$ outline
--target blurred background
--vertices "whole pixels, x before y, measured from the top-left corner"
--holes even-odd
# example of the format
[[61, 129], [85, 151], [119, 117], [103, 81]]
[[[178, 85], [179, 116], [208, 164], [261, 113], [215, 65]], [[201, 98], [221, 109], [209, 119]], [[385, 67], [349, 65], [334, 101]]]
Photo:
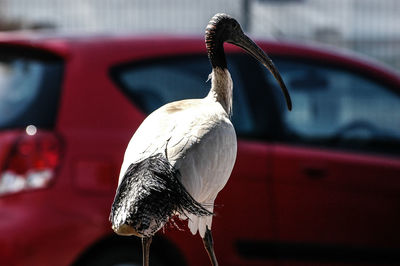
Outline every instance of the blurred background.
[[[124, 151], [133, 132], [149, 112], [172, 100], [203, 97], [210, 90], [205, 81], [210, 69], [202, 37], [207, 24], [214, 13], [225, 12], [236, 18], [250, 36], [257, 39], [273, 59], [288, 87], [294, 104], [293, 112], [284, 111], [283, 98], [270, 74], [250, 57], [239, 53], [231, 53], [228, 60], [235, 86], [232, 120], [239, 138], [238, 155], [232, 177], [216, 203], [218, 219], [214, 222], [217, 255], [221, 253], [222, 265], [353, 265], [385, 265], [400, 265], [400, 92], [400, 0], [80, 0], [0, 0], [0, 265], [12, 265], [104, 265], [140, 265], [140, 239], [118, 237], [111, 230], [108, 218]], [[183, 224], [183, 231], [167, 228], [152, 245], [152, 265], [186, 265], [175, 261], [182, 259], [190, 265], [207, 265], [208, 260], [198, 236], [192, 236]], [[30, 31], [44, 32], [44, 38], [34, 34], [3, 34], [3, 32]], [[113, 38], [113, 34], [129, 34], [131, 39]], [[142, 40], [135, 35], [151, 35]], [[183, 36], [174, 40], [169, 35]], [[58, 33], [60, 42], [53, 42]], [[68, 47], [66, 54], [61, 43]], [[76, 35], [84, 38], [67, 38]], [[362, 57], [375, 59], [370, 62]]]
[[111, 32], [183, 34], [202, 34], [209, 19], [217, 12], [226, 12], [239, 20], [246, 31], [254, 37], [291, 40], [305, 42], [317, 42], [350, 49], [374, 58], [400, 70], [400, 0], [332, 0], [328, 1], [320, 0], [208, 0], [198, 1], [176, 0], [78, 0], [0, 0], [0, 31], [24, 29], [33, 29], [88, 33], [93, 32]]

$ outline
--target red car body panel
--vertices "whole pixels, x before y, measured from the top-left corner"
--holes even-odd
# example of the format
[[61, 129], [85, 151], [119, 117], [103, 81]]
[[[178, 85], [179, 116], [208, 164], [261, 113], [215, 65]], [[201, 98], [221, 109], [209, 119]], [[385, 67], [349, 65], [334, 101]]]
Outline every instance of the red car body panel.
[[[30, 35], [0, 34], [0, 45], [14, 45], [31, 49], [46, 50], [64, 58], [65, 64], [61, 98], [55, 130], [65, 142], [61, 163], [54, 183], [48, 188], [3, 196], [0, 200], [0, 249], [1, 265], [71, 265], [95, 243], [112, 234], [108, 217], [125, 148], [131, 136], [146, 115], [132, 104], [110, 78], [109, 68], [122, 63], [183, 54], [205, 54], [205, 46], [201, 38], [100, 36], [96, 37], [41, 37]], [[392, 211], [398, 209], [400, 184], [399, 178], [400, 162], [397, 158], [384, 158], [372, 155], [361, 155], [290, 146], [285, 144], [239, 140], [237, 161], [231, 178], [217, 199], [213, 224], [216, 253], [222, 265], [284, 265], [287, 261], [259, 258], [240, 250], [243, 243], [274, 242], [311, 243], [376, 246], [400, 249], [400, 230], [392, 231], [400, 222], [400, 215]], [[343, 65], [371, 75], [395, 88], [400, 88], [400, 79], [395, 73], [367, 61], [309, 47], [285, 43], [259, 42], [262, 48], [271, 55], [328, 62], [334, 65]], [[198, 235], [193, 236], [182, 222], [183, 232], [167, 226], [159, 237], [165, 238], [180, 251], [188, 265], [207, 265], [209, 261]], [[0, 136], [0, 162], [4, 162], [12, 144], [21, 131], [3, 131]], [[237, 48], [227, 44], [226, 52], [239, 52]], [[344, 211], [341, 207], [351, 201], [352, 207]], [[375, 179], [381, 175], [385, 177], [385, 183]], [[349, 217], [358, 221], [349, 225]], [[343, 176], [343, 178], [329, 178], [332, 176]], [[376, 227], [382, 228], [374, 234]], [[375, 189], [371, 195], [371, 186]]]
[[[321, 243], [341, 243], [351, 246], [359, 245], [398, 246], [397, 240], [400, 236], [400, 232], [392, 230], [399, 221], [398, 219], [388, 220], [382, 217], [396, 217], [395, 207], [398, 203], [394, 200], [398, 195], [400, 187], [398, 170], [400, 166], [400, 161], [395, 159], [379, 159], [372, 156], [353, 155], [300, 148], [277, 146], [274, 150], [274, 192], [276, 203], [276, 211], [275, 215], [279, 228], [285, 228], [285, 231], [279, 231], [280, 239], [291, 242], [295, 241]], [[353, 220], [350, 224], [348, 219]], [[346, 209], [342, 207], [348, 205]], [[381, 228], [377, 232], [376, 228]]]

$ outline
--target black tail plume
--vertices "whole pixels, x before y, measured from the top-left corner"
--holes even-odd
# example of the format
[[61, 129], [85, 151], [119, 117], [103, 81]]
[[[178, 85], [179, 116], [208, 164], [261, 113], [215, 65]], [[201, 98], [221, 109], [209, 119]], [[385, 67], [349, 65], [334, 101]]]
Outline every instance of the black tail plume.
[[111, 210], [110, 219], [114, 229], [124, 224], [131, 226], [145, 236], [151, 236], [156, 232], [177, 212], [182, 214], [189, 213], [198, 216], [203, 216], [214, 215], [210, 211], [206, 210], [201, 204], [194, 200], [184, 187], [180, 181], [180, 172], [174, 168], [162, 154], [157, 154], [135, 164], [131, 164], [126, 172], [122, 181], [117, 190]]

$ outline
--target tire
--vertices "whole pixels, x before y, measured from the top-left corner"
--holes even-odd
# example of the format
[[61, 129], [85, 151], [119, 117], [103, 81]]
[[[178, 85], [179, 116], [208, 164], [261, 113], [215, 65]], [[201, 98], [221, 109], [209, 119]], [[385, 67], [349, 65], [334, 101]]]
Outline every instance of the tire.
[[[76, 266], [142, 266], [142, 259], [141, 250], [131, 246], [123, 246], [120, 245], [112, 247], [103, 249], [93, 253], [89, 256], [79, 262], [74, 265]], [[150, 250], [150, 266], [167, 266], [167, 264], [163, 263], [157, 256], [156, 254], [152, 254]]]

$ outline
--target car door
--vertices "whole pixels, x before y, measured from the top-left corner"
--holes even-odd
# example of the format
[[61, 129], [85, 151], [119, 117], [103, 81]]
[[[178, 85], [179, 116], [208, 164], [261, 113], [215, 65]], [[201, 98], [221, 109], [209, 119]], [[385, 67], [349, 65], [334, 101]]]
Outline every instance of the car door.
[[[274, 217], [277, 227], [277, 241], [275, 248], [283, 264], [292, 264], [294, 260], [310, 263], [316, 261], [348, 263], [361, 262], [391, 262], [399, 260], [400, 240], [400, 162], [400, 98], [399, 93], [366, 75], [358, 74], [357, 69], [319, 64], [315, 62], [280, 59], [275, 61], [289, 88], [293, 102], [293, 112], [284, 112], [281, 122], [284, 129], [283, 137], [274, 146], [272, 158], [274, 211]], [[268, 83], [274, 84], [268, 75]]]

